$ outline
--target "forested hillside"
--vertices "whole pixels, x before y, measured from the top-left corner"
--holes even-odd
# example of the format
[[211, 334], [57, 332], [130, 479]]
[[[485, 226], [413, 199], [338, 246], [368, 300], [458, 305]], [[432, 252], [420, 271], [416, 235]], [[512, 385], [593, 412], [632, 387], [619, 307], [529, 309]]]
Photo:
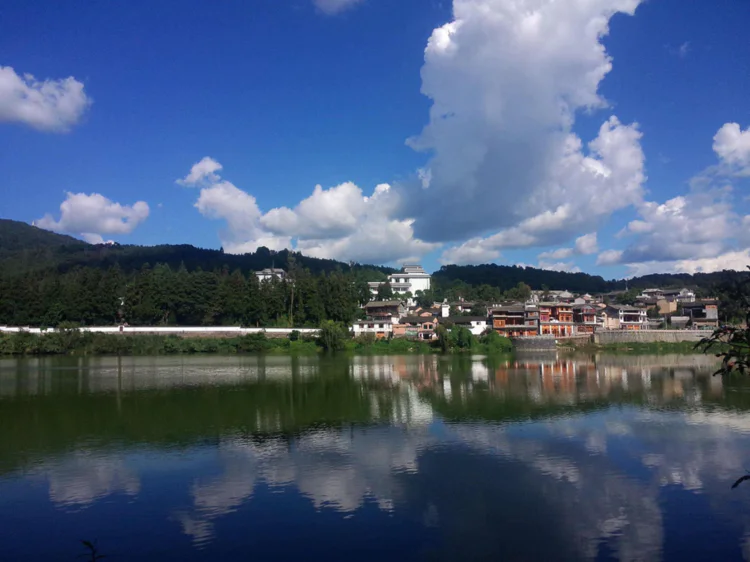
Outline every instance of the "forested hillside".
[[[312, 258], [290, 251], [273, 252], [265, 248], [241, 256], [184, 245], [139, 246], [127, 245], [92, 245], [15, 221], [0, 220], [0, 324], [55, 326], [65, 321], [84, 325], [111, 324], [123, 321], [131, 324], [317, 326], [323, 319], [350, 322], [369, 297], [367, 281], [383, 280], [394, 269]], [[607, 281], [599, 276], [488, 264], [476, 266], [444, 266], [433, 275], [433, 290], [419, 299], [424, 302], [463, 299], [485, 302], [525, 298], [531, 289], [568, 290], [577, 293], [602, 293], [625, 288], [625, 281]], [[628, 280], [630, 291], [647, 287], [693, 287], [707, 295], [724, 295], [722, 302], [732, 301], [726, 287], [748, 277], [748, 272], [721, 272], [709, 274], [659, 274]], [[272, 266], [287, 270], [293, 282], [258, 283], [254, 272]]]
[[501, 290], [507, 290], [516, 287], [518, 283], [524, 283], [534, 290], [550, 289], [593, 294], [627, 289], [634, 289], [676, 287], [692, 287], [708, 293], [720, 286], [746, 279], [750, 276], [749, 272], [725, 271], [710, 273], [682, 274], [655, 274], [624, 280], [606, 280], [601, 277], [580, 272], [576, 273], [543, 270], [535, 268], [489, 264], [469, 266], [448, 265], [442, 267], [432, 275], [436, 286], [446, 290], [464, 285], [475, 287], [483, 285], [495, 287]]
[[196, 248], [190, 245], [167, 245], [147, 246], [125, 245], [90, 245], [74, 238], [40, 229], [22, 222], [0, 219], [0, 272], [6, 276], [53, 270], [63, 273], [78, 267], [93, 267], [105, 270], [117, 264], [124, 274], [139, 270], [145, 265], [164, 264], [176, 269], [184, 265], [188, 271], [221, 269], [225, 267], [232, 271], [239, 269], [245, 274], [271, 267], [287, 269], [292, 262], [315, 273], [339, 271], [357, 271], [357, 277], [379, 279], [385, 279], [386, 274], [393, 272], [393, 268], [344, 263], [339, 261], [309, 257], [286, 250], [274, 252], [262, 247], [255, 252], [241, 255], [227, 254], [220, 250]]

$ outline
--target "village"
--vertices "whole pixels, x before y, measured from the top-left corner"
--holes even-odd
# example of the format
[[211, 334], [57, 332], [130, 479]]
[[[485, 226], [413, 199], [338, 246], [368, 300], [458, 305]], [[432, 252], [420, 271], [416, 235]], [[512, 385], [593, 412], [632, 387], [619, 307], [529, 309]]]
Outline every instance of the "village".
[[[470, 302], [460, 299], [455, 302], [436, 302], [429, 306], [419, 306], [413, 296], [431, 290], [431, 276], [419, 265], [404, 265], [400, 272], [390, 275], [387, 282], [375, 282], [369, 284], [374, 299], [363, 306], [364, 318], [353, 323], [350, 330], [354, 336], [370, 334], [377, 338], [397, 337], [430, 340], [436, 338], [436, 329], [441, 324], [448, 329], [461, 325], [477, 336], [491, 330], [510, 338], [542, 336], [561, 338], [591, 335], [598, 331], [671, 329], [712, 330], [719, 326], [718, 301], [714, 299], [697, 299], [694, 291], [686, 288], [674, 290], [658, 289], [646, 289], [637, 297], [635, 305], [615, 304], [616, 294], [578, 295], [562, 290], [532, 291], [529, 300], [491, 303]], [[394, 296], [392, 300], [375, 300], [378, 291], [384, 283], [389, 284]]]

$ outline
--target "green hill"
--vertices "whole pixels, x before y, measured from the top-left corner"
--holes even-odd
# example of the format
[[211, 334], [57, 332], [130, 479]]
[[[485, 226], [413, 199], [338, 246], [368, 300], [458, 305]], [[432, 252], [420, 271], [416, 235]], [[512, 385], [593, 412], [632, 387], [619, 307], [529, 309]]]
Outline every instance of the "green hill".
[[245, 273], [271, 267], [287, 269], [291, 258], [298, 265], [315, 273], [340, 271], [355, 271], [368, 278], [384, 279], [386, 274], [393, 272], [393, 268], [344, 263], [339, 261], [309, 257], [286, 250], [274, 252], [262, 247], [255, 252], [241, 255], [227, 254], [220, 250], [196, 248], [190, 245], [166, 245], [148, 246], [126, 245], [91, 245], [71, 237], [50, 232], [22, 222], [0, 219], [0, 271], [5, 275], [15, 275], [53, 270], [63, 273], [77, 267], [90, 267], [105, 269], [117, 264], [124, 273], [140, 270], [144, 265], [165, 264], [176, 270], [182, 263], [189, 271], [202, 270], [209, 271], [226, 267], [231, 271], [238, 269]]

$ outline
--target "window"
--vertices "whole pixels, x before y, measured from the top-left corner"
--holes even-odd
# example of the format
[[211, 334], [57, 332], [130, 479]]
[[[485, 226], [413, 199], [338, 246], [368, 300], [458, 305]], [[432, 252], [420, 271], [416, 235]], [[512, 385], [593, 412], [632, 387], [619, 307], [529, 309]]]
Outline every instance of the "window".
[[382, 324], [378, 324], [377, 328], [378, 327], [379, 328], [383, 328], [383, 325]]

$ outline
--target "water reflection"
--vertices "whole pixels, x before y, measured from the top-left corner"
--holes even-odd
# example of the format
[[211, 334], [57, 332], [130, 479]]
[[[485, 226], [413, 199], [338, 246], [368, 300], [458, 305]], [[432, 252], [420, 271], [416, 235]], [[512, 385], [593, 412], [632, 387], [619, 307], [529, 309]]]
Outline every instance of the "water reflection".
[[[43, 360], [0, 364], [0, 521], [15, 532], [10, 549], [14, 559], [40, 559], [20, 546], [35, 541], [38, 530], [18, 522], [35, 520], [47, 507], [33, 492], [42, 483], [57, 524], [109, 536], [111, 549], [132, 553], [129, 537], [136, 532], [143, 537], [139, 559], [148, 559], [165, 540], [182, 559], [209, 559], [249, 544], [267, 558], [331, 556], [331, 544], [399, 559], [588, 559], [655, 560], [740, 559], [750, 551], [749, 489], [730, 490], [730, 484], [750, 466], [750, 386], [743, 380], [712, 377], [714, 359], [701, 356], [615, 356], [445, 357], [434, 356], [307, 358], [278, 357]], [[114, 533], [102, 513], [126, 516]], [[26, 512], [14, 513], [12, 498], [25, 498]], [[316, 538], [302, 530], [322, 524]], [[160, 544], [148, 539], [157, 530]], [[50, 539], [47, 548], [64, 548]]]

